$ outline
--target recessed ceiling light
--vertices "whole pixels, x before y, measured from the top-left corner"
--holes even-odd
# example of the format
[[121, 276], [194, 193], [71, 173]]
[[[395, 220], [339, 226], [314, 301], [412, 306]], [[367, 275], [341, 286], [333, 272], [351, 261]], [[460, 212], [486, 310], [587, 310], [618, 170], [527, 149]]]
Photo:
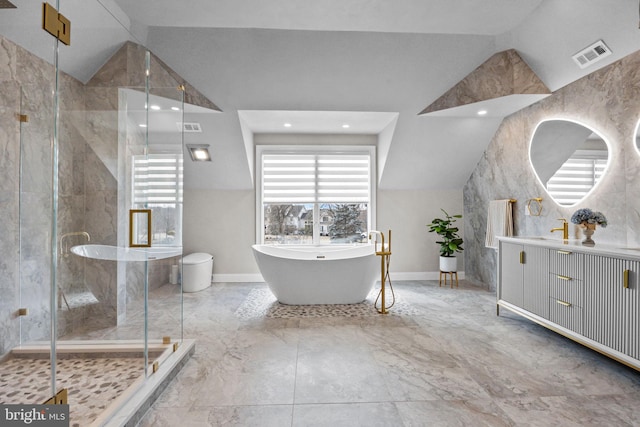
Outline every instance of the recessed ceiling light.
[[350, 125], [348, 124], [343, 124], [342, 127], [343, 128], [345, 129], [350, 128]]
[[172, 109], [170, 110], [176, 111], [180, 111], [180, 108], [175, 106], [174, 106], [170, 108]]
[[150, 109], [155, 110], [159, 110], [162, 108], [158, 105], [152, 105], [151, 104]]
[[486, 110], [480, 110], [476, 113], [481, 116], [488, 114], [487, 113], [489, 112]]
[[147, 126], [147, 125], [143, 123], [144, 124], [139, 124], [139, 127], [144, 128], [148, 127]]
[[211, 157], [208, 149], [209, 145], [199, 144], [187, 144], [188, 149], [191, 157], [193, 161], [211, 161]]
[[290, 123], [284, 123], [284, 127], [288, 128], [292, 127], [292, 124]]

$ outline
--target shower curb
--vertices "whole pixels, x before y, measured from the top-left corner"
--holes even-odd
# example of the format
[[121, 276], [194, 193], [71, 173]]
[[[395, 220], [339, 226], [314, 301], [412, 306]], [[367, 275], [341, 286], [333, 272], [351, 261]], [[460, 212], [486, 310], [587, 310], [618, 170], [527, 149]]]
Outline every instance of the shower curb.
[[136, 389], [134, 393], [127, 401], [127, 402], [110, 415], [107, 421], [101, 424], [96, 424], [108, 427], [114, 427], [118, 426], [133, 427], [137, 425], [149, 409], [184, 366], [195, 352], [195, 340], [184, 340], [178, 348], [178, 350], [173, 353], [160, 365], [160, 369], [154, 374], [147, 378], [140, 387]]

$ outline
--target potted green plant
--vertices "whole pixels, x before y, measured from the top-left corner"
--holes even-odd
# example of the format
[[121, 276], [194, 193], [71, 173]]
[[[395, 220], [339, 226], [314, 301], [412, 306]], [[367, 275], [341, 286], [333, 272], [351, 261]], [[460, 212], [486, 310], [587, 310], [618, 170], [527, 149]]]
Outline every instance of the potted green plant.
[[441, 240], [435, 242], [440, 245], [440, 271], [445, 272], [452, 272], [457, 271], [457, 259], [454, 253], [463, 251], [463, 240], [458, 234], [459, 230], [454, 224], [458, 219], [462, 218], [462, 215], [450, 215], [443, 209], [441, 209], [446, 218], [434, 218], [431, 223], [427, 225], [429, 232], [434, 232], [440, 236]]

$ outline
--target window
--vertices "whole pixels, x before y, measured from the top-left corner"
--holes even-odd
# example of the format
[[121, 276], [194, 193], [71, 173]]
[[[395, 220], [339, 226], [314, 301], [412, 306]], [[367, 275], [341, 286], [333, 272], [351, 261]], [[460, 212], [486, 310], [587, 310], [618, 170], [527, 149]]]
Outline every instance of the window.
[[367, 232], [373, 225], [375, 173], [374, 166], [375, 148], [366, 146], [344, 147], [324, 146], [320, 147], [278, 146], [258, 146], [257, 203], [259, 208], [257, 242], [270, 243], [324, 244], [365, 242]]
[[183, 194], [183, 154], [149, 154], [149, 155], [133, 155], [132, 204], [133, 208], [145, 208], [152, 209], [152, 245], [181, 246], [181, 225]]
[[607, 160], [608, 156], [607, 151], [597, 150], [576, 150], [576, 152], [564, 163], [547, 183], [547, 189], [550, 195], [561, 205], [570, 206], [575, 204], [584, 198], [599, 181], [607, 165]]

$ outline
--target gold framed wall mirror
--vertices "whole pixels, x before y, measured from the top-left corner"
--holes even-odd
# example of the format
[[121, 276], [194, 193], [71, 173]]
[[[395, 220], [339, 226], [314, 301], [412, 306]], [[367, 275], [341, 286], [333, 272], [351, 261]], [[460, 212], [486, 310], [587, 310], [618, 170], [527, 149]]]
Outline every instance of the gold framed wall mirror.
[[129, 212], [129, 247], [151, 247], [152, 223], [151, 214], [151, 209], [131, 209]]

